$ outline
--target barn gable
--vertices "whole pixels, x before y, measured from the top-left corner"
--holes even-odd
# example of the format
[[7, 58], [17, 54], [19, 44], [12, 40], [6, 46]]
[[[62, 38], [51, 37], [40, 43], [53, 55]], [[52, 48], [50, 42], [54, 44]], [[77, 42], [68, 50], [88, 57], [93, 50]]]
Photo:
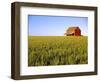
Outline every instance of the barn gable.
[[66, 30], [66, 34], [65, 32], [64, 35], [69, 36], [81, 36], [81, 31], [79, 27], [75, 26], [74, 27], [70, 27]]

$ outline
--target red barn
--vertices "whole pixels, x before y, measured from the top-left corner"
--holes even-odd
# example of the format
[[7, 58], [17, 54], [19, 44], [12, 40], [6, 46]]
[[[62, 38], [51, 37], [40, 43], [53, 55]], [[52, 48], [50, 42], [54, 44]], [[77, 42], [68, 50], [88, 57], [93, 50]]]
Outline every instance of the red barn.
[[69, 36], [81, 36], [81, 31], [79, 27], [77, 27], [73, 26], [75, 27], [70, 27], [66, 30], [66, 34], [65, 32], [64, 35]]

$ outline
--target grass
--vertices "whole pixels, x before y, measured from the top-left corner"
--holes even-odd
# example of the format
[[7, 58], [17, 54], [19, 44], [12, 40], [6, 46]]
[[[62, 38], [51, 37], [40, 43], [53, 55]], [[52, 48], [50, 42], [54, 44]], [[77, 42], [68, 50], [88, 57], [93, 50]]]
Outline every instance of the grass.
[[81, 64], [87, 64], [88, 62], [87, 47], [88, 43], [87, 45], [87, 36], [29, 36], [28, 39], [28, 66], [42, 66], [57, 65], [66, 65]]

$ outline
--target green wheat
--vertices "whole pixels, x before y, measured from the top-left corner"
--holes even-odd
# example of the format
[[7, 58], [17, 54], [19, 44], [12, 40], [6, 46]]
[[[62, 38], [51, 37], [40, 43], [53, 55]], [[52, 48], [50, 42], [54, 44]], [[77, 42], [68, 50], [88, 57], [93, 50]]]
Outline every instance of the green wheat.
[[87, 36], [29, 36], [28, 39], [28, 66], [41, 66], [56, 65], [65, 65], [80, 64], [87, 64], [88, 62], [87, 46], [88, 45]]

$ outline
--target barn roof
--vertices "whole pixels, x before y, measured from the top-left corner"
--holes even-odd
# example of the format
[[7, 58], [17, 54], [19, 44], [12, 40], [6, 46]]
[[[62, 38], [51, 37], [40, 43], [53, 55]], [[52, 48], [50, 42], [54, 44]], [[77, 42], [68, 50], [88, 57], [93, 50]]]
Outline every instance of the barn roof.
[[74, 27], [69, 27], [66, 31], [67, 35], [68, 34], [74, 33], [76, 29], [80, 29], [79, 30], [81, 29], [77, 26], [72, 26]]

